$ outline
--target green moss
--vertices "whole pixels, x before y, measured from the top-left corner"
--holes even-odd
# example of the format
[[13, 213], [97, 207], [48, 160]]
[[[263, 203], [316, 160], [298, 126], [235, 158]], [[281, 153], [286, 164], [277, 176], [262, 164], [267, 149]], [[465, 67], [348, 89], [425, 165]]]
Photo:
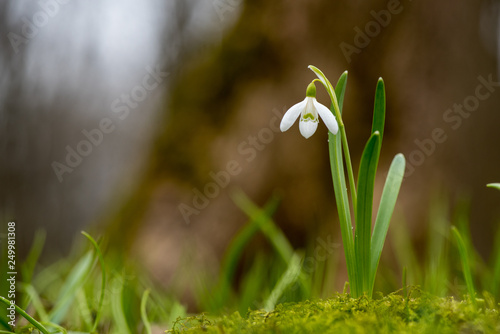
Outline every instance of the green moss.
[[[294, 333], [440, 333], [500, 333], [500, 320], [498, 304], [495, 308], [484, 307], [476, 308], [468, 301], [458, 301], [451, 297], [441, 298], [422, 294], [415, 298], [405, 299], [396, 293], [379, 299], [370, 300], [364, 297], [354, 299], [346, 295], [338, 295], [332, 299], [279, 304], [273, 312], [267, 312], [260, 310], [249, 311], [246, 318], [240, 316], [238, 312], [229, 315], [218, 317], [210, 317], [205, 314], [178, 320], [170, 333]], [[415, 288], [412, 295], [421, 294]]]

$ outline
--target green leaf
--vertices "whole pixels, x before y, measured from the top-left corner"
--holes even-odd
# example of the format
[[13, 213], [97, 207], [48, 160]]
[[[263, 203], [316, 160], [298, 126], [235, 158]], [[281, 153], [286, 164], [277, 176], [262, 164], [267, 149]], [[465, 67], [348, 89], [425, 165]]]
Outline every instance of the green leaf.
[[454, 226], [452, 226], [451, 229], [455, 237], [457, 244], [461, 261], [462, 262], [463, 272], [467, 287], [472, 303], [476, 306], [475, 290], [472, 277], [471, 268], [469, 262], [469, 255], [465, 243], [462, 238], [458, 229]]
[[[248, 198], [244, 192], [238, 189], [232, 193], [232, 198], [236, 205], [252, 219], [256, 221], [261, 231], [271, 243], [277, 252], [287, 265], [290, 265], [290, 262], [294, 253], [293, 248], [283, 232], [275, 223], [267, 213], [256, 205]], [[300, 279], [301, 286], [306, 296], [310, 296], [310, 287], [305, 276], [301, 274]]]
[[486, 185], [488, 186], [486, 187], [494, 188], [500, 190], [500, 183], [491, 183]]
[[342, 74], [339, 78], [337, 84], [335, 88], [335, 91], [337, 98], [340, 113], [342, 113], [343, 104], [346, 87], [347, 79], [348, 72], [346, 71], [342, 73]]
[[151, 325], [148, 318], [146, 309], [147, 301], [148, 297], [150, 293], [150, 290], [145, 290], [142, 296], [141, 301], [140, 308], [141, 318], [143, 322], [146, 334], [152, 334]]
[[[354, 297], [358, 297], [357, 284], [355, 283], [356, 277], [355, 264], [354, 245], [351, 219], [343, 163], [341, 136], [329, 133], [329, 150], [330, 160], [334, 190], [342, 237], [348, 272], [349, 282], [351, 282], [351, 292]], [[343, 101], [347, 79], [347, 72], [344, 72], [340, 78], [335, 89], [335, 93], [338, 97], [339, 107], [343, 105]], [[334, 111], [333, 104], [330, 110]]]
[[111, 295], [111, 311], [113, 318], [115, 326], [116, 324], [117, 331], [121, 334], [131, 334], [127, 321], [127, 318], [124, 311], [123, 291], [124, 289], [124, 281], [123, 277], [116, 276], [113, 280], [111, 284], [111, 288], [113, 292]]
[[[217, 310], [226, 304], [232, 284], [233, 278], [235, 273], [242, 253], [247, 244], [251, 241], [254, 236], [259, 230], [259, 220], [254, 219], [250, 219], [248, 223], [242, 228], [232, 240], [224, 256], [220, 273], [221, 273], [219, 284], [210, 299], [211, 308]], [[280, 196], [275, 195], [267, 202], [263, 210], [266, 217], [270, 217], [275, 213], [280, 201]]]
[[383, 79], [379, 78], [377, 85], [375, 94], [374, 109], [372, 127], [372, 134], [377, 131], [378, 131], [380, 135], [380, 139], [381, 143], [383, 138], [385, 121], [386, 105], [385, 88]]
[[29, 254], [24, 262], [21, 267], [22, 276], [25, 283], [31, 283], [32, 276], [39, 258], [42, 252], [46, 237], [46, 232], [42, 230], [38, 230], [35, 234], [34, 240], [31, 248]]
[[103, 256], [99, 246], [95, 240], [86, 232], [82, 231], [81, 233], [91, 242], [95, 249], [101, 266], [101, 273], [102, 271], [101, 280], [101, 289], [99, 301], [98, 308], [96, 312], [96, 316], [94, 322], [91, 332], [95, 332], [99, 323], [102, 313], [102, 308], [104, 300], [106, 288], [106, 268]]
[[46, 312], [41, 299], [38, 293], [34, 287], [30, 284], [21, 284], [22, 288], [24, 292], [29, 298], [28, 300], [30, 301], [31, 305], [40, 318], [41, 322], [49, 322], [49, 318]]
[[490, 285], [490, 291], [495, 297], [499, 297], [500, 287], [500, 227], [497, 231], [495, 239], [493, 252], [492, 257], [491, 267], [493, 268], [493, 274]]
[[277, 252], [288, 265], [293, 253], [293, 248], [281, 230], [276, 225], [269, 215], [265, 211], [261, 209], [250, 200], [244, 192], [239, 189], [235, 189], [231, 195], [232, 198], [236, 205], [252, 219], [257, 222], [259, 228], [275, 248]]
[[384, 188], [382, 194], [371, 240], [371, 252], [370, 289], [372, 292], [374, 284], [377, 269], [389, 226], [390, 221], [392, 216], [397, 199], [404, 174], [405, 166], [405, 157], [401, 154], [397, 154], [394, 158], [389, 169]]
[[357, 209], [355, 219], [356, 223], [355, 236], [355, 253], [358, 282], [361, 285], [363, 293], [369, 293], [370, 268], [371, 234], [371, 225], [374, 187], [375, 177], [378, 161], [378, 155], [380, 143], [380, 136], [378, 131], [372, 134], [365, 147], [361, 159], [358, 177], [358, 186]]
[[90, 251], [80, 259], [74, 267], [68, 276], [60, 291], [56, 306], [53, 309], [50, 314], [50, 321], [57, 324], [61, 323], [67, 313], [70, 309], [78, 289], [82, 287], [85, 280], [92, 269], [93, 255], [91, 251]]
[[[40, 323], [36, 320], [33, 318], [22, 309], [17, 306], [17, 305], [13, 304], [15, 309], [17, 313], [24, 317], [27, 320], [41, 332], [45, 334], [49, 334], [48, 330]], [[1, 296], [0, 297], [0, 302], [4, 304], [7, 308], [12, 306], [11, 302], [7, 299]]]
[[301, 272], [301, 258], [298, 254], [294, 253], [288, 265], [287, 269], [276, 284], [271, 293], [264, 304], [264, 309], [268, 312], [272, 311], [281, 296], [286, 289], [292, 284], [297, 281]]

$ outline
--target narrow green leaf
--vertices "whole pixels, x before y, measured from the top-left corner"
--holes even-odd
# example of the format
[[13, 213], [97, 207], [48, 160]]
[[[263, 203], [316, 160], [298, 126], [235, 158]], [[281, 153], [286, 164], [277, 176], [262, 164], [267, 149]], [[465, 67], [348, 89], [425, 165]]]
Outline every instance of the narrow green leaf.
[[452, 226], [451, 229], [455, 237], [457, 244], [458, 249], [462, 264], [464, 277], [466, 282], [467, 288], [472, 302], [476, 307], [476, 295], [472, 277], [471, 268], [469, 262], [469, 257], [466, 246], [458, 230], [455, 226]]
[[448, 290], [448, 279], [450, 275], [449, 236], [450, 231], [449, 208], [448, 197], [437, 192], [430, 197], [429, 225], [427, 233], [426, 266], [423, 285], [424, 289], [437, 296], [444, 297]]
[[372, 135], [376, 131], [378, 131], [380, 135], [380, 141], [382, 142], [384, 131], [385, 119], [386, 107], [386, 103], [385, 88], [383, 79], [379, 78], [376, 88], [374, 105], [374, 109], [372, 127]]
[[407, 285], [407, 268], [405, 265], [403, 268], [402, 278], [402, 282], [403, 296], [405, 299], [408, 298]]
[[97, 254], [101, 267], [101, 290], [98, 308], [96, 312], [96, 316], [94, 322], [91, 332], [95, 332], [99, 323], [102, 312], [102, 308], [104, 300], [106, 287], [106, 268], [103, 256], [99, 246], [95, 240], [86, 232], [82, 231], [81, 233], [90, 241], [96, 250]]
[[93, 325], [93, 311], [90, 309], [89, 304], [90, 304], [85, 293], [84, 289], [79, 289], [77, 292], [76, 297], [76, 301], [82, 321], [82, 330], [84, 329], [90, 333]]
[[493, 274], [490, 285], [490, 291], [495, 297], [500, 299], [500, 293], [499, 295], [500, 289], [500, 228], [498, 228], [495, 239], [493, 253], [492, 258], [492, 262]]
[[[333, 185], [334, 189], [337, 208], [347, 266], [352, 297], [358, 297], [358, 286], [356, 282], [355, 260], [351, 218], [345, 177], [343, 163], [341, 136], [329, 133], [329, 151]], [[339, 103], [339, 109], [343, 104], [343, 100], [346, 86], [347, 76], [347, 71], [340, 78], [335, 89], [335, 93], [338, 97]], [[332, 104], [331, 110], [334, 112], [334, 108]]]
[[274, 310], [276, 304], [283, 293], [290, 285], [297, 281], [298, 278], [301, 271], [301, 258], [298, 254], [294, 253], [288, 265], [287, 269], [276, 284], [271, 293], [264, 304], [264, 309], [268, 312]]
[[146, 309], [147, 301], [149, 294], [150, 294], [150, 290], [145, 290], [141, 299], [141, 303], [140, 308], [141, 316], [144, 326], [146, 334], [152, 334], [151, 325], [148, 318]]
[[40, 318], [41, 322], [48, 322], [49, 318], [46, 312], [40, 297], [38, 293], [34, 287], [30, 284], [21, 284], [22, 289], [23, 289], [25, 294], [28, 296], [32, 306]]
[[[225, 254], [221, 270], [221, 280], [218, 287], [217, 292], [214, 297], [218, 300], [215, 306], [215, 308], [221, 307], [226, 301], [237, 266], [242, 253], [246, 245], [248, 244], [259, 229], [259, 221], [251, 218], [248, 223], [244, 226], [232, 240]], [[274, 195], [266, 204], [263, 209], [265, 216], [270, 217], [274, 214], [279, 204], [280, 200], [279, 196]]]
[[357, 209], [355, 219], [356, 223], [355, 234], [355, 253], [358, 282], [362, 288], [362, 293], [370, 293], [369, 289], [370, 273], [371, 229], [371, 225], [374, 187], [375, 177], [378, 161], [378, 152], [380, 144], [380, 136], [377, 130], [369, 139], [362, 154], [358, 177], [358, 186]]
[[340, 113], [342, 113], [343, 104], [346, 87], [347, 81], [348, 72], [346, 71], [345, 70], [339, 78], [336, 85], [335, 90], [336, 95]]
[[248, 198], [244, 192], [238, 189], [233, 192], [231, 196], [236, 205], [252, 219], [256, 221], [260, 229], [269, 240], [283, 260], [288, 264], [293, 254], [293, 248], [281, 230], [276, 225], [272, 219], [268, 216], [266, 212], [257, 206]]
[[[282, 231], [268, 215], [248, 198], [244, 192], [240, 190], [237, 190], [232, 193], [232, 199], [251, 219], [256, 221], [261, 231], [271, 243], [277, 252], [287, 265], [289, 265], [294, 252], [293, 248]], [[310, 296], [310, 287], [305, 276], [301, 274], [300, 278], [301, 286], [306, 296]]]
[[[407, 267], [407, 280], [409, 285], [421, 285], [423, 281], [422, 276], [422, 268], [418, 261], [417, 252], [413, 245], [409, 230], [406, 225], [406, 222], [402, 216], [398, 216], [398, 223], [392, 225], [393, 235], [398, 237], [391, 238], [391, 245], [399, 267], [401, 271], [405, 267]], [[378, 264], [374, 265], [373, 263], [374, 259], [374, 239], [372, 233], [372, 286], [375, 280]], [[376, 229], [374, 228], [374, 234]]]
[[71, 271], [61, 289], [56, 305], [50, 314], [50, 321], [57, 324], [62, 321], [69, 310], [72, 303], [76, 295], [76, 291], [82, 286], [89, 273], [92, 268], [93, 257], [91, 251], [90, 251], [80, 259]]
[[351, 293], [355, 299], [358, 295], [356, 279], [354, 245], [350, 210], [344, 173], [343, 164], [341, 137], [329, 133], [329, 151], [333, 185], [341, 232], [346, 260], [351, 291]]
[[42, 230], [38, 230], [35, 234], [33, 243], [28, 256], [21, 266], [21, 270], [23, 279], [23, 282], [27, 283], [31, 283], [32, 276], [39, 257], [43, 249], [45, 242], [46, 236], [46, 232]]
[[124, 281], [122, 277], [117, 277], [112, 281], [111, 288], [113, 292], [111, 295], [111, 312], [118, 332], [122, 334], [131, 334], [131, 332], [128, 325], [126, 316], [124, 310], [123, 293], [124, 285]]
[[187, 314], [186, 307], [184, 306], [176, 300], [175, 299], [174, 303], [171, 308], [170, 313], [167, 324], [168, 324], [168, 328], [170, 329], [174, 326], [173, 325], [178, 318], [182, 318], [186, 317]]
[[[17, 305], [13, 304], [16, 311], [16, 312], [22, 316], [40, 331], [45, 334], [49, 334], [48, 330], [39, 322], [33, 318], [22, 309], [17, 306]], [[11, 307], [12, 304], [11, 304], [9, 300], [1, 296], [0, 297], [0, 302], [1, 302], [7, 307]]]
[[[68, 331], [64, 328], [63, 327], [58, 325], [54, 323], [50, 323], [50, 322], [48, 323], [43, 323], [45, 326], [50, 327], [55, 329], [55, 331], [53, 330], [49, 330], [50, 333], [55, 334], [68, 334]], [[89, 333], [85, 333], [79, 332], [82, 334], [91, 334]]]
[[491, 183], [486, 185], [488, 186], [486, 187], [494, 188], [500, 190], [500, 183]]
[[389, 226], [390, 221], [392, 216], [397, 199], [404, 174], [405, 166], [405, 157], [401, 154], [397, 154], [392, 161], [386, 180], [382, 194], [371, 240], [371, 258], [370, 281], [370, 288], [372, 293], [377, 269]]
[[269, 260], [267, 255], [262, 252], [256, 253], [256, 255], [250, 267], [239, 283], [239, 288], [237, 302], [237, 308], [241, 316], [244, 317], [250, 308], [260, 308], [256, 302], [259, 298], [265, 298], [269, 293], [268, 289], [270, 288], [269, 281]]

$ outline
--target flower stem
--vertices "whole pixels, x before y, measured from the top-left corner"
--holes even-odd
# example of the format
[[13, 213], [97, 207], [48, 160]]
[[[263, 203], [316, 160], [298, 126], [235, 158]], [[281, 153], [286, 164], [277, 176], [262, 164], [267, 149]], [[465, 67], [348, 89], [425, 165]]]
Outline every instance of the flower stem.
[[357, 201], [357, 195], [352, 166], [349, 150], [347, 138], [345, 128], [341, 115], [336, 95], [333, 86], [320, 70], [315, 67], [311, 65], [310, 68], [318, 75], [319, 79], [315, 79], [314, 81], [320, 81], [328, 92], [330, 98], [335, 110], [335, 115], [337, 119], [342, 140], [341, 140], [343, 148], [347, 169], [351, 194], [353, 208], [353, 212], [356, 213]]
[[[353, 171], [350, 156], [348, 144], [346, 134], [345, 128], [342, 121], [340, 126], [339, 127], [341, 132], [343, 148], [344, 153], [346, 162], [349, 181], [350, 186], [351, 190], [351, 194], [353, 207], [354, 212], [356, 212], [357, 202], [357, 194], [354, 179]], [[334, 108], [338, 109], [338, 105], [334, 104]]]

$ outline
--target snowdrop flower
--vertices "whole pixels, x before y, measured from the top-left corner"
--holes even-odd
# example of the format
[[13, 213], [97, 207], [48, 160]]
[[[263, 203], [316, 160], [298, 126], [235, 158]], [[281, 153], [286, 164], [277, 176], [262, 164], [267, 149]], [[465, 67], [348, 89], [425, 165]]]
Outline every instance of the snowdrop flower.
[[338, 131], [338, 124], [332, 112], [325, 106], [316, 101], [316, 88], [313, 81], [307, 88], [306, 93], [306, 97], [303, 101], [296, 104], [289, 109], [284, 115], [280, 125], [281, 132], [287, 131], [295, 122], [300, 114], [299, 131], [306, 139], [312, 136], [316, 130], [319, 122], [318, 113], [329, 130], [335, 135]]

